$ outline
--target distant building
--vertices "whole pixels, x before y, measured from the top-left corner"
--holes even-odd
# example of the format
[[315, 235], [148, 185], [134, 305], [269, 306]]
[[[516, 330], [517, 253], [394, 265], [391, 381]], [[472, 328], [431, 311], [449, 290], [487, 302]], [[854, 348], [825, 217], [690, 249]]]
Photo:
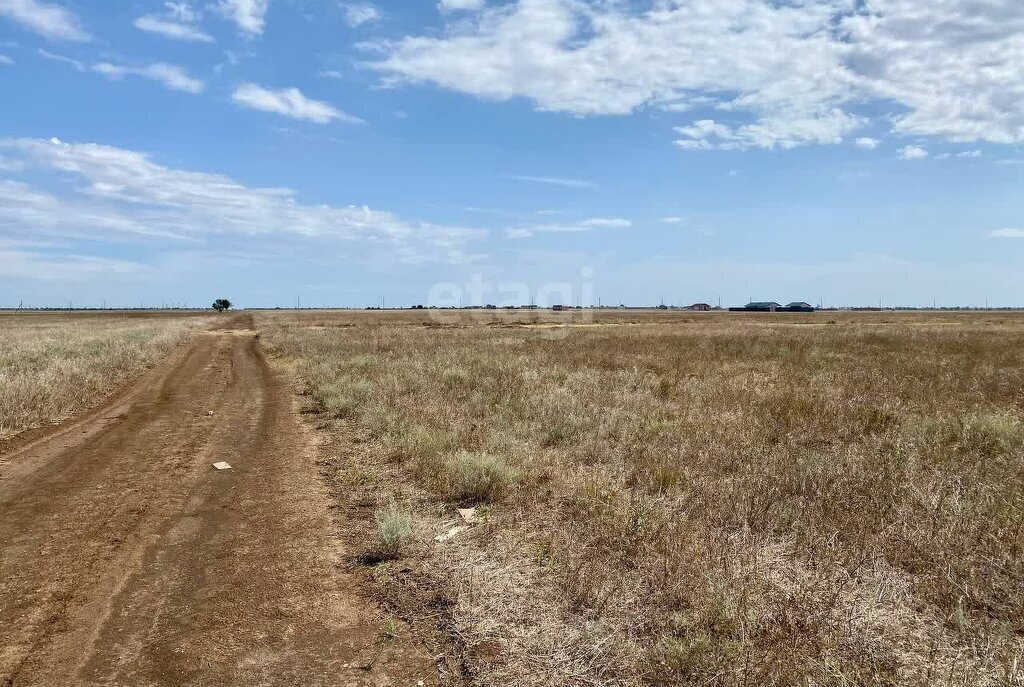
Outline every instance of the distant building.
[[815, 308], [807, 302], [792, 302], [785, 306], [775, 302], [750, 302], [746, 306], [735, 308], [730, 308], [729, 311], [740, 312], [815, 312]]
[[705, 303], [696, 303], [689, 306], [686, 309], [693, 311], [699, 311], [704, 312], [712, 310], [712, 305]]
[[551, 309], [554, 311], [562, 311], [566, 308], [565, 307], [564, 305], [553, 305]]
[[776, 302], [749, 302], [746, 306], [737, 308], [730, 308], [730, 311], [749, 312], [775, 312], [783, 310], [783, 306]]

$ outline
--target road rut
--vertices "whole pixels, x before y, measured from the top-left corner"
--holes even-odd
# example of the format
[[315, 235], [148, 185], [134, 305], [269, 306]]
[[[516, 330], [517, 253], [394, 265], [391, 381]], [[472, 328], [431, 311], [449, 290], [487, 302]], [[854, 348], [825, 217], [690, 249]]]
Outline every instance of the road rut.
[[[430, 659], [410, 643], [384, 641], [372, 607], [337, 563], [339, 553], [309, 434], [294, 416], [290, 388], [263, 358], [249, 315], [228, 319], [220, 330], [197, 335], [191, 346], [102, 408], [43, 437], [0, 455], [0, 685], [363, 685], [437, 683]], [[216, 471], [211, 465], [220, 460], [231, 464], [232, 470]]]

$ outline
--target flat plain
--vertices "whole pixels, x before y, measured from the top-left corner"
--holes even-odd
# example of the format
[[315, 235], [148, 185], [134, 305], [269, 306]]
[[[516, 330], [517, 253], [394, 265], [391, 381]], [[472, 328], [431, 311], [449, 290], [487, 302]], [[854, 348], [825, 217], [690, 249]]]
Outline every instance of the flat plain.
[[[481, 311], [269, 313], [257, 318], [267, 346], [294, 369], [308, 390], [307, 408], [326, 435], [324, 465], [383, 604], [433, 631], [449, 677], [487, 685], [789, 684], [1020, 685], [1024, 675], [1024, 321], [1020, 313], [907, 312], [783, 314], [779, 313]], [[468, 524], [458, 515], [459, 508], [475, 508]]]
[[141, 317], [71, 314], [1, 316], [0, 519], [0, 684], [324, 684], [581, 685], [1021, 685], [1024, 674], [1024, 314], [1012, 312], [911, 312], [767, 314], [636, 311], [262, 311], [237, 315]]

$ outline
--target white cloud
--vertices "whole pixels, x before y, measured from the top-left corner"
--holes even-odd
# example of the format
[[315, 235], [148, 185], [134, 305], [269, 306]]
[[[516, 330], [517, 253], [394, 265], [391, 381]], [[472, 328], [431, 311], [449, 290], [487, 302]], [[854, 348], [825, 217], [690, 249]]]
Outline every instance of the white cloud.
[[90, 238], [101, 238], [112, 231], [116, 234], [179, 239], [185, 237], [172, 230], [146, 224], [117, 208], [104, 206], [82, 199], [62, 199], [34, 188], [22, 182], [4, 179], [0, 184], [0, 226], [15, 230], [29, 230], [36, 233], [54, 233], [58, 235], [72, 235]]
[[965, 159], [973, 159], [982, 157], [983, 154], [981, 150], [968, 150], [955, 153], [945, 153], [935, 156], [935, 160], [942, 160], [954, 158]]
[[860, 137], [856, 139], [855, 144], [862, 149], [871, 150], [877, 149], [881, 143], [878, 139], [867, 137]]
[[506, 238], [515, 239], [530, 238], [539, 233], [581, 233], [599, 229], [617, 229], [628, 228], [633, 225], [632, 221], [620, 218], [599, 218], [586, 219], [575, 223], [553, 224], [545, 224], [521, 227], [513, 227], [505, 230]]
[[991, 232], [990, 236], [996, 238], [1024, 238], [1024, 229], [1010, 228], [1001, 228], [1003, 229], [998, 229]]
[[592, 218], [580, 222], [580, 226], [590, 228], [627, 228], [632, 226], [632, 221], [626, 219], [616, 218]]
[[146, 266], [135, 262], [91, 256], [68, 254], [55, 255], [37, 251], [4, 248], [0, 243], [0, 276], [7, 277], [65, 281], [111, 274], [130, 274], [148, 271]]
[[7, 65], [11, 65], [16, 64], [14, 60], [8, 56], [0, 53], [0, 64]]
[[142, 67], [131, 67], [106, 63], [99, 63], [92, 67], [93, 71], [112, 79], [119, 79], [129, 76], [137, 76], [158, 82], [162, 84], [169, 89], [192, 93], [200, 93], [206, 88], [203, 81], [192, 77], [181, 67], [164, 63], [157, 63]]
[[73, 41], [85, 41], [91, 38], [81, 26], [76, 16], [66, 9], [58, 5], [41, 2], [37, 0], [0, 0], [0, 16], [6, 16], [36, 33], [48, 38]]
[[168, 1], [163, 3], [168, 14], [173, 20], [185, 23], [194, 23], [199, 20], [200, 14], [187, 2], [178, 2]]
[[909, 145], [899, 149], [898, 153], [900, 158], [904, 160], [918, 160], [927, 158], [930, 154], [925, 149], [919, 146]]
[[592, 182], [570, 178], [523, 175], [517, 175], [508, 177], [513, 180], [525, 182], [559, 186], [567, 188], [588, 189], [595, 189], [599, 187]]
[[269, 0], [222, 0], [217, 7], [222, 14], [236, 24], [244, 36], [251, 38], [262, 34], [265, 27], [265, 19], [269, 4]]
[[20, 161], [7, 158], [7, 157], [0, 155], [0, 171], [9, 172], [14, 172], [21, 171], [24, 166]]
[[45, 59], [67, 65], [79, 72], [87, 71], [88, 67], [82, 62], [66, 56], [50, 52], [44, 49], [39, 49], [38, 54]]
[[891, 126], [897, 135], [939, 137], [954, 141], [1024, 142], [1024, 68], [1024, 2], [988, 0], [976, 8], [958, 0], [802, 0], [793, 3], [770, 0], [658, 0], [639, 10], [636, 3], [595, 0], [517, 0], [491, 6], [469, 17], [459, 15], [440, 33], [375, 44], [382, 56], [370, 65], [384, 75], [386, 83], [427, 82], [490, 99], [529, 98], [539, 109], [583, 115], [623, 115], [648, 106], [676, 111], [699, 107], [722, 113], [681, 128], [678, 145], [685, 149], [787, 148], [799, 145], [836, 143], [866, 123], [883, 120], [876, 113], [882, 108], [899, 110]]
[[109, 63], [98, 63], [90, 66], [78, 60], [63, 55], [52, 53], [43, 49], [39, 49], [38, 54], [45, 59], [65, 64], [79, 72], [91, 71], [113, 80], [123, 79], [128, 76], [137, 76], [158, 82], [170, 89], [192, 93], [201, 93], [205, 88], [204, 82], [191, 76], [181, 67], [164, 63], [157, 63], [141, 67], [134, 67]]
[[698, 120], [690, 126], [674, 128], [680, 137], [673, 143], [684, 150], [744, 150], [754, 148], [772, 149], [777, 147], [787, 149], [808, 143], [833, 144], [841, 142], [843, 135], [861, 125], [861, 119], [835, 109], [828, 113], [821, 113], [817, 118], [764, 118], [755, 123], [735, 128], [710, 120]]
[[663, 217], [660, 221], [665, 224], [674, 225], [682, 224], [684, 222], [684, 218], [676, 216], [670, 216], [668, 217]]
[[440, 0], [438, 7], [442, 12], [459, 11], [474, 11], [482, 9], [485, 5], [484, 0]]
[[295, 119], [303, 120], [324, 124], [334, 121], [349, 123], [362, 123], [360, 119], [344, 112], [325, 102], [309, 99], [296, 88], [268, 89], [253, 83], [244, 83], [237, 87], [232, 97], [235, 102], [250, 108], [278, 114]]
[[294, 191], [286, 188], [251, 188], [223, 175], [173, 169], [157, 164], [142, 153], [98, 144], [67, 144], [56, 140], [0, 139], [0, 149], [14, 156], [30, 170], [53, 173], [64, 184], [61, 195], [41, 191], [21, 181], [0, 181], [0, 229], [78, 236], [85, 230], [94, 238], [129, 235], [200, 240], [209, 235], [230, 234], [245, 236], [298, 236], [314, 239], [356, 241], [385, 250], [404, 262], [463, 261], [471, 257], [466, 248], [470, 242], [483, 238], [487, 232], [471, 228], [404, 221], [393, 214], [356, 206], [307, 205], [299, 202]]
[[158, 34], [171, 39], [189, 42], [200, 42], [211, 43], [215, 40], [207, 33], [194, 25], [151, 15], [146, 15], [135, 20], [134, 26], [140, 30]]
[[345, 22], [351, 27], [355, 28], [365, 24], [377, 21], [382, 17], [379, 11], [374, 5], [366, 3], [343, 3], [341, 7], [343, 11]]

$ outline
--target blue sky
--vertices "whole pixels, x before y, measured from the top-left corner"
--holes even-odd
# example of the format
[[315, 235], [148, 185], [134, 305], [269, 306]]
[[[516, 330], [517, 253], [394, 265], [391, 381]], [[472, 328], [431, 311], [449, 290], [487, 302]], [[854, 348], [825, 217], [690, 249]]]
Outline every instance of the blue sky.
[[282, 0], [94, 3], [83, 0], [0, 0], [0, 305], [206, 303], [221, 295], [245, 305], [344, 305], [436, 303], [530, 299], [640, 303], [745, 302], [748, 298], [852, 304], [1024, 305], [1024, 6], [1012, 0], [809, 0], [787, 3], [758, 0], [444, 0], [437, 2]]

